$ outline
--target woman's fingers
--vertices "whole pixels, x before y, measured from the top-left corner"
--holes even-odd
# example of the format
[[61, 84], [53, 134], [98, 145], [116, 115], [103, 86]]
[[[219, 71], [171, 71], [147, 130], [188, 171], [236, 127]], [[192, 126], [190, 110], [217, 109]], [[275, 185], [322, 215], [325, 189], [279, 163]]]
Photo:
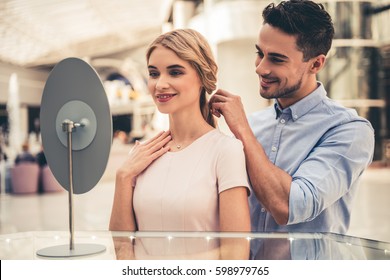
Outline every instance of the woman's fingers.
[[151, 158], [152, 160], [152, 162], [156, 159], [158, 158], [170, 150], [170, 147], [168, 146], [164, 146], [166, 147], [163, 147], [152, 154]]
[[143, 161], [149, 164], [154, 160], [169, 150], [167, 143], [171, 140], [171, 136], [169, 131], [161, 132], [151, 139], [141, 143], [137, 141], [134, 146], [132, 153], [136, 160], [137, 159]]
[[138, 147], [138, 149], [147, 153], [147, 154], [152, 153], [162, 148], [163, 147], [171, 140], [170, 131], [162, 131], [153, 137], [147, 140], [142, 142], [136, 141], [134, 146], [133, 149]]
[[153, 153], [159, 150], [165, 146], [170, 140], [171, 142], [171, 136], [169, 131], [162, 133], [161, 135], [149, 143], [145, 147], [149, 152]]
[[162, 139], [163, 138], [170, 134], [170, 131], [161, 131], [151, 138], [142, 142], [142, 144], [147, 145], [153, 142], [154, 142], [160, 138]]

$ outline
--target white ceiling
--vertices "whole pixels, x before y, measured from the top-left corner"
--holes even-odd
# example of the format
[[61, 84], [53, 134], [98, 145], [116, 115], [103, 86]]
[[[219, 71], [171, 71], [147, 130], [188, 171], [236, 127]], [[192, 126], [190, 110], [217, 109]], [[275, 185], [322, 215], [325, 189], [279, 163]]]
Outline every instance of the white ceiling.
[[0, 61], [21, 66], [36, 66], [53, 64], [66, 57], [72, 56], [83, 57], [97, 57], [127, 50], [150, 41], [154, 36], [160, 32], [163, 23], [167, 21], [170, 15], [173, 0], [0, 0]]

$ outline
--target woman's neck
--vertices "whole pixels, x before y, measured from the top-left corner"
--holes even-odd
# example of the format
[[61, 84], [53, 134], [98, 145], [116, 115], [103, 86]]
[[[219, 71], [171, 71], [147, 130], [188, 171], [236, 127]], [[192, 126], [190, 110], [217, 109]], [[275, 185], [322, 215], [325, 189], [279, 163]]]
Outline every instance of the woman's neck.
[[169, 129], [171, 133], [172, 138], [173, 146], [179, 149], [189, 145], [198, 138], [210, 131], [214, 128], [205, 121], [202, 116], [195, 117], [180, 118], [170, 115], [169, 120]]

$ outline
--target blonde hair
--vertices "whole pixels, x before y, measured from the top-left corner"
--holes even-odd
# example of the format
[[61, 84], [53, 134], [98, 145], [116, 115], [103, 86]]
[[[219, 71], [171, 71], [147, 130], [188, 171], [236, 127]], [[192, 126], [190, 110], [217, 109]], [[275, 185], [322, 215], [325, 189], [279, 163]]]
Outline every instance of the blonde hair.
[[146, 53], [146, 59], [149, 61], [150, 56], [154, 49], [159, 45], [169, 49], [176, 53], [178, 57], [190, 63], [190, 64], [196, 71], [201, 81], [202, 87], [200, 98], [200, 109], [204, 119], [215, 128], [216, 124], [214, 118], [209, 109], [208, 100], [205, 93], [210, 94], [216, 89], [217, 73], [218, 68], [213, 56], [210, 46], [202, 34], [192, 29], [177, 29], [163, 34], [156, 38], [149, 46]]

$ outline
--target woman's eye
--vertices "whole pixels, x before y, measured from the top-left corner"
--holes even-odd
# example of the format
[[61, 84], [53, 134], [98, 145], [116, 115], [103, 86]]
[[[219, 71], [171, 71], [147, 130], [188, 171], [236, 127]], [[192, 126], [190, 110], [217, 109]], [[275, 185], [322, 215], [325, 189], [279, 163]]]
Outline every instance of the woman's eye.
[[176, 70], [171, 70], [170, 73], [170, 75], [175, 76], [181, 75], [182, 73], [182, 71]]
[[149, 77], [153, 77], [152, 78], [160, 76], [159, 75], [159, 73], [157, 72], [149, 72]]

